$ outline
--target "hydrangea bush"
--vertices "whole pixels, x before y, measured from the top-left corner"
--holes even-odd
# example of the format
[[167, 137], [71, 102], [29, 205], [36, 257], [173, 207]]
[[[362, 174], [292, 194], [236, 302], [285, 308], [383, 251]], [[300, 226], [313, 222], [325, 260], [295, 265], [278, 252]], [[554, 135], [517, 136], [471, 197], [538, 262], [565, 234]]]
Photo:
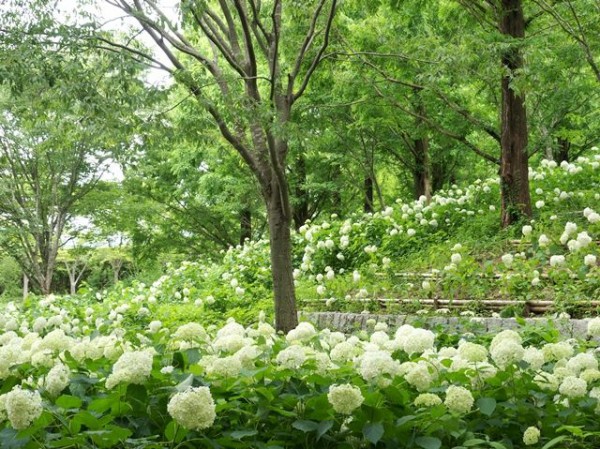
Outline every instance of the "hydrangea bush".
[[[531, 341], [532, 332], [503, 331], [493, 336], [451, 336], [408, 325], [393, 329], [382, 323], [352, 336], [302, 323], [286, 335], [276, 334], [272, 326], [261, 318], [248, 328], [230, 319], [222, 328], [190, 322], [173, 328], [155, 325], [121, 327], [123, 321], [108, 321], [92, 312], [79, 324], [68, 309], [41, 329], [38, 318], [29, 317], [14, 306], [0, 316], [0, 447], [5, 448], [239, 448], [361, 448], [365, 447], [414, 448], [485, 448], [554, 447], [587, 448], [600, 446], [600, 375], [596, 339], [559, 341], [554, 333], [542, 334], [548, 341]], [[600, 318], [589, 322], [590, 338], [600, 336]]]

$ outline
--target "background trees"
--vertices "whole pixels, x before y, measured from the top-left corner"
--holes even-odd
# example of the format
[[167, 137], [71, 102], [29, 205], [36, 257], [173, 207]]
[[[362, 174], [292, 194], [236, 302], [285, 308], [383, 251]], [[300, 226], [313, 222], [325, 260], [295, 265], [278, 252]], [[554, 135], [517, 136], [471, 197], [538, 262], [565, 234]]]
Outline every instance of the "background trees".
[[[295, 325], [290, 229], [299, 229], [309, 220], [383, 210], [400, 198], [428, 197], [451, 185], [499, 174], [503, 188], [498, 226], [530, 218], [528, 163], [533, 157], [572, 161], [600, 136], [599, 103], [596, 72], [598, 49], [595, 16], [597, 5], [589, 0], [553, 1], [484, 0], [394, 1], [349, 0], [340, 5], [333, 0], [181, 2], [180, 9], [163, 9], [154, 1], [109, 0], [90, 4], [119, 7], [136, 29], [100, 27], [106, 18], [60, 26], [47, 10], [29, 12], [26, 23], [15, 17], [3, 20], [1, 48], [8, 63], [3, 74], [4, 170], [34, 166], [44, 170], [40, 180], [60, 180], [54, 184], [29, 185], [18, 198], [1, 207], [23, 208], [11, 225], [5, 218], [4, 246], [27, 267], [24, 247], [42, 242], [32, 260], [52, 260], [61, 239], [34, 236], [57, 235], [53, 221], [63, 230], [72, 216], [86, 217], [94, 231], [87, 237], [96, 242], [117, 237], [124, 243], [136, 269], [158, 275], [167, 260], [216, 259], [227, 247], [270, 236], [273, 277], [280, 329]], [[44, 198], [69, 200], [68, 206], [52, 202], [42, 214], [49, 220], [37, 217], [35, 203], [27, 194], [45, 191]], [[140, 66], [167, 71], [175, 82], [154, 87]], [[98, 177], [103, 160], [119, 166], [124, 178], [108, 183]], [[48, 266], [27, 269], [37, 284], [46, 286]], [[80, 168], [76, 183], [64, 181], [78, 153]], [[10, 198], [20, 192], [7, 175], [4, 190]], [[114, 281], [91, 272], [86, 276], [105, 286]]]

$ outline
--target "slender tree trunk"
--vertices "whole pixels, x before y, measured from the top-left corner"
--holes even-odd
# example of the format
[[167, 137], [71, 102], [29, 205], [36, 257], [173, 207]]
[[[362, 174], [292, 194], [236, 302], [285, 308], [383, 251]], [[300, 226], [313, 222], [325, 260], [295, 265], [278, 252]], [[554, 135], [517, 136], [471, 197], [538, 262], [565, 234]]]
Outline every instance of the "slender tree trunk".
[[[510, 82], [516, 71], [522, 68], [524, 64], [520, 50], [514, 46], [505, 52], [502, 58], [502, 63], [507, 73], [502, 79], [501, 142], [501, 165], [500, 169], [501, 191], [501, 225], [505, 227], [525, 217], [531, 217], [532, 213], [528, 174], [528, 158], [527, 149], [528, 139], [527, 120], [524, 94], [519, 94], [511, 88]], [[504, 35], [519, 39], [524, 38], [525, 24], [521, 0], [502, 0], [502, 16], [500, 20], [500, 30]]]
[[432, 188], [431, 167], [429, 155], [428, 141], [427, 137], [422, 137], [422, 138], [414, 140], [414, 149], [415, 169], [413, 173], [415, 199], [418, 199], [424, 195], [429, 203], [432, 193]]
[[113, 284], [115, 284], [116, 285], [119, 281], [120, 272], [123, 264], [123, 260], [117, 259], [119, 260], [112, 260], [110, 263], [112, 268], [113, 274]]
[[251, 240], [252, 236], [252, 211], [248, 208], [244, 208], [240, 213], [240, 245], [244, 245], [246, 242], [246, 240]]
[[273, 286], [275, 301], [275, 317], [277, 330], [287, 332], [297, 326], [298, 322], [293, 274], [291, 239], [290, 233], [291, 221], [291, 212], [285, 185], [281, 186], [273, 179], [270, 188], [270, 192], [266, 193], [270, 242], [270, 251]]
[[24, 272], [23, 277], [23, 299], [26, 299], [29, 293], [29, 277]]
[[75, 274], [71, 272], [69, 272], [68, 275], [69, 275], [70, 293], [71, 295], [75, 295], [76, 293], [76, 283]]
[[372, 177], [369, 175], [364, 178], [364, 213], [372, 213], [374, 210], [373, 204], [374, 194], [374, 188], [373, 181]]

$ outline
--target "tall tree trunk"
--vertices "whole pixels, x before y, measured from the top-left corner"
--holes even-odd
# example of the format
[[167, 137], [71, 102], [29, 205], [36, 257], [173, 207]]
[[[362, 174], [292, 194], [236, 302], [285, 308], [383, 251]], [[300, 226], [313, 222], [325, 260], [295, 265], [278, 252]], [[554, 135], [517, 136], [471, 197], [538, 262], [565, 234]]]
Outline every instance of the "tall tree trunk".
[[70, 271], [68, 272], [70, 288], [70, 293], [71, 295], [75, 295], [76, 293], [76, 282], [75, 273]]
[[[501, 193], [501, 225], [505, 227], [525, 217], [531, 217], [532, 213], [528, 174], [528, 158], [527, 149], [528, 139], [527, 120], [524, 94], [518, 94], [510, 86], [511, 78], [515, 76], [515, 72], [523, 67], [523, 60], [520, 50], [514, 45], [503, 54], [502, 61], [506, 74], [502, 79], [501, 144], [501, 165], [500, 169]], [[512, 38], [524, 39], [525, 25], [521, 0], [502, 0], [502, 16], [500, 20], [500, 29], [503, 34]]]
[[414, 148], [415, 170], [413, 171], [415, 199], [418, 199], [424, 195], [429, 203], [432, 193], [431, 167], [429, 155], [428, 141], [427, 137], [422, 137], [413, 141]]
[[26, 299], [29, 293], [29, 277], [24, 272], [23, 277], [23, 299]]
[[367, 175], [364, 180], [364, 213], [372, 213], [374, 210], [373, 204], [374, 194], [374, 189], [373, 180], [371, 176]]
[[281, 186], [274, 178], [270, 186], [270, 192], [265, 193], [267, 206], [270, 242], [270, 252], [273, 286], [275, 301], [275, 318], [277, 330], [287, 332], [297, 326], [298, 322], [293, 274], [291, 239], [290, 233], [291, 221], [291, 211], [286, 185]]
[[297, 158], [296, 161], [294, 173], [296, 180], [294, 188], [294, 200], [293, 217], [295, 230], [298, 230], [309, 218], [309, 199], [308, 192], [306, 188], [306, 163], [304, 155], [300, 154]]
[[42, 280], [41, 285], [40, 283], [41, 294], [45, 296], [50, 294], [51, 292], [51, 286], [52, 278], [48, 276], [45, 276]]
[[244, 208], [240, 213], [240, 245], [244, 245], [246, 242], [246, 240], [251, 240], [252, 236], [252, 211], [248, 208]]

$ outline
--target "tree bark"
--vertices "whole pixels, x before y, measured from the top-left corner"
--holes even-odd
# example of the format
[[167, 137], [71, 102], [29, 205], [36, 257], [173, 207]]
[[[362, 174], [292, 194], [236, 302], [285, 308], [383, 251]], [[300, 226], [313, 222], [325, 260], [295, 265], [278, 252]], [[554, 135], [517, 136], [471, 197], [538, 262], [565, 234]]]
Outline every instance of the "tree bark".
[[429, 203], [432, 193], [431, 167], [429, 155], [428, 141], [427, 137], [422, 137], [413, 141], [414, 147], [415, 170], [413, 171], [415, 199], [418, 199], [424, 195]]
[[75, 274], [69, 271], [68, 273], [69, 279], [70, 289], [70, 293], [71, 295], [75, 295], [76, 293], [76, 285]]
[[294, 187], [295, 205], [294, 203], [293, 214], [294, 226], [297, 231], [309, 218], [309, 201], [308, 192], [306, 188], [306, 161], [304, 155], [302, 153], [297, 157], [294, 172], [296, 178], [296, 182]]
[[[506, 51], [501, 59], [506, 73], [501, 80], [502, 98], [501, 121], [501, 157], [500, 178], [501, 184], [501, 223], [504, 228], [524, 218], [532, 217], [531, 199], [529, 190], [527, 146], [528, 142], [527, 120], [525, 104], [525, 95], [512, 89], [510, 83], [516, 72], [524, 66], [523, 59], [520, 50], [514, 45]], [[524, 39], [525, 23], [521, 0], [502, 0], [502, 8], [500, 22], [500, 29], [503, 34], [512, 38]]]
[[29, 293], [29, 277], [24, 272], [23, 277], [23, 299], [26, 299]]
[[570, 162], [570, 156], [571, 142], [567, 139], [559, 138], [557, 139], [558, 147], [555, 152], [554, 156], [554, 160], [559, 163], [563, 161]]
[[252, 211], [248, 208], [244, 208], [240, 213], [240, 245], [243, 246], [246, 242], [246, 240], [251, 240], [252, 236]]
[[270, 239], [270, 252], [273, 287], [275, 302], [275, 318], [277, 330], [287, 332], [297, 326], [298, 322], [293, 274], [291, 239], [290, 233], [291, 221], [291, 212], [286, 200], [287, 198], [286, 186], [280, 186], [276, 181], [272, 181], [267, 199], [268, 220]]

